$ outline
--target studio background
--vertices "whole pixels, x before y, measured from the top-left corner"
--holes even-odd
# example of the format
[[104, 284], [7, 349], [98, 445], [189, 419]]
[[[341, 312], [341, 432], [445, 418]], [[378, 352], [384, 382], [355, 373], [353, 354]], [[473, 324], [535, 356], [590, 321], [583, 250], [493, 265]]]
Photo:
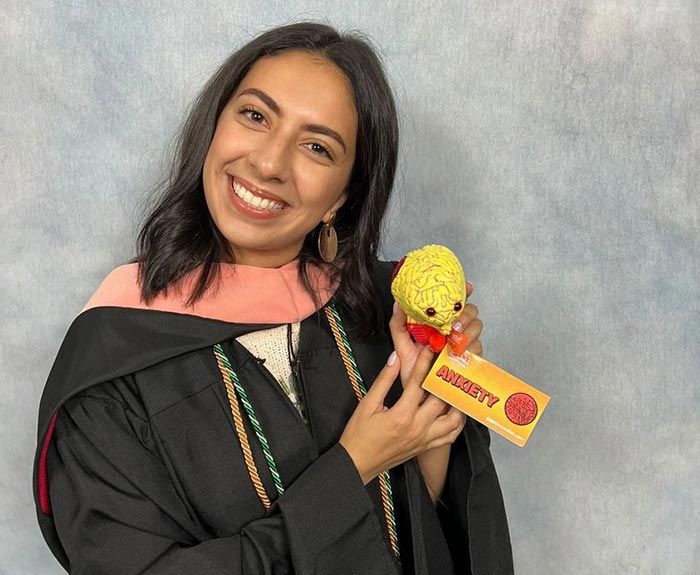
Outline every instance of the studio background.
[[0, 145], [2, 342], [1, 359], [3, 398], [0, 404], [0, 574], [62, 574], [39, 533], [32, 499], [31, 476], [39, 398], [60, 343], [74, 317], [108, 271], [132, 258], [141, 201], [164, 168], [164, 154], [195, 93], [230, 52], [269, 27], [303, 19], [324, 20], [342, 30], [363, 29], [378, 46], [396, 95], [401, 121], [400, 164], [381, 257], [389, 260], [430, 242], [449, 245], [461, 259], [483, 324], [484, 357], [553, 397], [526, 448], [519, 448], [492, 432], [492, 450], [508, 513], [517, 574], [636, 574], [691, 575], [700, 566], [700, 449], [698, 215], [700, 139], [700, 4], [697, 0], [617, 1], [317, 2], [86, 2], [4, 0], [0, 12]]

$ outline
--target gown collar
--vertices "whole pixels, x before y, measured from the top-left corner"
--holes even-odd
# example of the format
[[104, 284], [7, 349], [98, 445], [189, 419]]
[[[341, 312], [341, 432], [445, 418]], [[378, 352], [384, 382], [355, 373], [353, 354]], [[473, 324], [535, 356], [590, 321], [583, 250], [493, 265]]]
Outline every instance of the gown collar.
[[[141, 301], [137, 277], [138, 263], [120, 265], [107, 275], [81, 310], [80, 313], [92, 308], [110, 306], [171, 312], [236, 323], [248, 323], [277, 324], [301, 321], [319, 309], [301, 283], [301, 276], [298, 269], [299, 259], [297, 258], [280, 267], [270, 268], [219, 262], [220, 280], [214, 280], [202, 298], [187, 308], [185, 303], [201, 271], [201, 266], [184, 275], [174, 288], [160, 293], [148, 306]], [[331, 284], [328, 265], [317, 266], [308, 262], [307, 269], [311, 283], [319, 297], [321, 307], [327, 303], [337, 289], [338, 281]]]

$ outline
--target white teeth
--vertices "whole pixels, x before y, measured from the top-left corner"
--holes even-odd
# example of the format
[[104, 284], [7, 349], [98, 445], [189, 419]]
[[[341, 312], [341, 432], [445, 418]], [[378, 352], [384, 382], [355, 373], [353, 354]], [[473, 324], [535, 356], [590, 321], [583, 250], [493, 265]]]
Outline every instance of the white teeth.
[[253, 194], [234, 180], [233, 187], [235, 194], [246, 203], [257, 209], [276, 211], [283, 209], [284, 205], [283, 204], [266, 199], [259, 198]]

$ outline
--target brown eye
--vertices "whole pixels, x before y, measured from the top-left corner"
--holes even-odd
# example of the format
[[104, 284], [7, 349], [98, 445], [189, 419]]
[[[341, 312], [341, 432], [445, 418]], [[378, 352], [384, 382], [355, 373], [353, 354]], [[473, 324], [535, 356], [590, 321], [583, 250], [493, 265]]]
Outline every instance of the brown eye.
[[436, 313], [435, 309], [431, 307], [426, 309], [426, 314], [431, 317], [435, 315]]
[[454, 306], [454, 311], [460, 311], [462, 309], [462, 305], [461, 302], [456, 302]]

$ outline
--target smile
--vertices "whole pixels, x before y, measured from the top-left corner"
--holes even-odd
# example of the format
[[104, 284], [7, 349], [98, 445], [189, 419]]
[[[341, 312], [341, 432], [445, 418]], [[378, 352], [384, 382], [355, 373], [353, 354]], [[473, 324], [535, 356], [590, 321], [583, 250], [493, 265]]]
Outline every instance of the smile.
[[234, 192], [238, 198], [247, 205], [255, 209], [265, 211], [280, 211], [285, 208], [285, 203], [276, 202], [272, 200], [258, 196], [239, 183], [235, 178], [229, 176], [232, 186]]

